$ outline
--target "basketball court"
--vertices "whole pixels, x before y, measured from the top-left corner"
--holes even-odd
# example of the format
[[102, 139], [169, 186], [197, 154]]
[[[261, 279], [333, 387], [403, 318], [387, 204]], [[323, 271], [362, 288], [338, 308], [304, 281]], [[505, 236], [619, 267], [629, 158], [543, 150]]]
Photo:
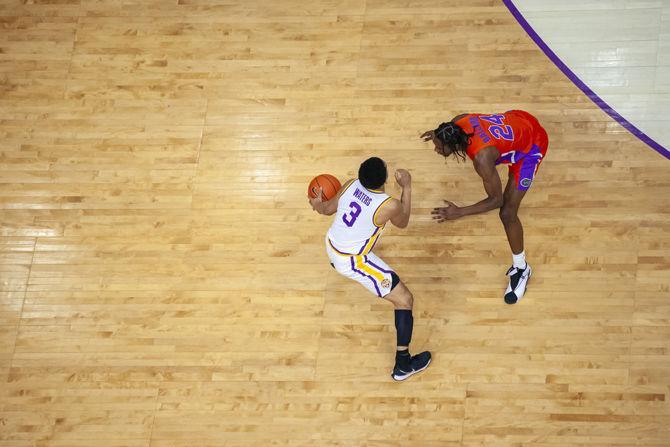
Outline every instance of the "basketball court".
[[[2, 0], [0, 10], [0, 447], [407, 446], [657, 446], [670, 446], [670, 138], [667, 113], [670, 95], [670, 6], [667, 1], [502, 2], [497, 0], [449, 1], [318, 0], [314, 1], [112, 0]], [[331, 220], [312, 211], [305, 196], [310, 178], [326, 172], [343, 181], [355, 177], [360, 162], [372, 155], [385, 159], [389, 169], [407, 168], [413, 176], [413, 214], [407, 230], [388, 227], [374, 251], [395, 269], [415, 295], [413, 351], [432, 350], [433, 362], [427, 370], [401, 384], [391, 380], [395, 339], [392, 306], [338, 275], [329, 265], [323, 241]], [[527, 257], [534, 270], [525, 298], [513, 306], [502, 302], [511, 253], [496, 211], [437, 225], [429, 213], [446, 199], [465, 206], [486, 196], [472, 164], [442, 159], [419, 135], [460, 113], [524, 109], [536, 116], [549, 133], [549, 152], [521, 208]], [[399, 188], [390, 180], [386, 191], [398, 198]]]

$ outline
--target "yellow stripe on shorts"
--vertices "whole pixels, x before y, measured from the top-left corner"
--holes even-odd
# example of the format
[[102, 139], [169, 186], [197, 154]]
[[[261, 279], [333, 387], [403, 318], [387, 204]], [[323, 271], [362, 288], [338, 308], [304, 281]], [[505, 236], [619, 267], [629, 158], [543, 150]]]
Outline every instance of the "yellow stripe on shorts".
[[366, 273], [374, 278], [380, 282], [384, 280], [384, 274], [378, 270], [368, 265], [363, 263], [363, 256], [354, 256], [355, 260], [356, 268]]

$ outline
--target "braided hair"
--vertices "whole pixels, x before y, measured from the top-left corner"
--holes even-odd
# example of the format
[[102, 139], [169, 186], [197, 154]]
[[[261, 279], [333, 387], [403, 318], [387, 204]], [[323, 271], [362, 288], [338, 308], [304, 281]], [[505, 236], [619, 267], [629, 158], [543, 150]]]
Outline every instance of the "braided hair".
[[454, 154], [462, 160], [465, 160], [467, 148], [474, 133], [470, 134], [466, 133], [460, 126], [452, 122], [444, 122], [439, 125], [437, 129], [434, 130], [435, 137], [444, 145], [450, 148]]

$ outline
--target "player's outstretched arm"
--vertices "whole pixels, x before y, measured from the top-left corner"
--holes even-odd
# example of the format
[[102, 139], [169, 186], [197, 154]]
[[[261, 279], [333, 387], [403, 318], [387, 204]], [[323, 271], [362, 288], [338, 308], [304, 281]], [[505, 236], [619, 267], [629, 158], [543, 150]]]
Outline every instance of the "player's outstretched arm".
[[439, 223], [449, 220], [453, 220], [464, 216], [482, 213], [501, 207], [503, 203], [503, 194], [501, 181], [495, 166], [495, 161], [498, 157], [498, 153], [497, 149], [493, 147], [483, 149], [475, 158], [474, 163], [475, 169], [482, 179], [485, 190], [487, 194], [486, 198], [470, 206], [460, 207], [449, 201], [445, 200], [447, 206], [433, 209], [432, 213], [433, 217]]
[[392, 224], [399, 228], [406, 228], [409, 222], [411, 211], [411, 175], [406, 169], [400, 169], [395, 172], [395, 177], [396, 181], [402, 189], [402, 192], [400, 201], [395, 201], [395, 211], [390, 219]]

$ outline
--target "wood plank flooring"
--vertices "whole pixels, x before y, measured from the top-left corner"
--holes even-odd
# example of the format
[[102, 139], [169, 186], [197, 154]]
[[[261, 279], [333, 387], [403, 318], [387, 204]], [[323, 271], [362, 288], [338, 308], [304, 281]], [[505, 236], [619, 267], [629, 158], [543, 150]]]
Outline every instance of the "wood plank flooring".
[[[670, 181], [667, 161], [612, 121], [559, 72], [527, 36], [501, 2], [341, 0], [294, 1], [132, 0], [3, 0], [0, 7], [0, 447], [373, 446], [668, 446], [670, 433]], [[435, 363], [423, 374], [401, 384], [390, 381], [395, 335], [391, 307], [331, 271], [322, 240], [330, 222], [307, 207], [306, 186], [313, 175], [328, 171], [342, 180], [353, 176], [360, 162], [372, 154], [384, 157], [391, 169], [408, 167], [414, 178], [413, 216], [408, 230], [387, 229], [376, 252], [396, 269], [415, 295], [414, 351], [431, 349]], [[445, 198], [465, 205], [483, 198], [483, 189], [470, 163], [443, 162], [418, 135], [458, 113], [503, 111], [524, 108], [537, 116], [549, 131], [550, 151], [522, 208], [528, 258], [535, 271], [527, 296], [516, 306], [506, 306], [502, 299], [511, 254], [496, 212], [437, 226], [428, 213]]]

